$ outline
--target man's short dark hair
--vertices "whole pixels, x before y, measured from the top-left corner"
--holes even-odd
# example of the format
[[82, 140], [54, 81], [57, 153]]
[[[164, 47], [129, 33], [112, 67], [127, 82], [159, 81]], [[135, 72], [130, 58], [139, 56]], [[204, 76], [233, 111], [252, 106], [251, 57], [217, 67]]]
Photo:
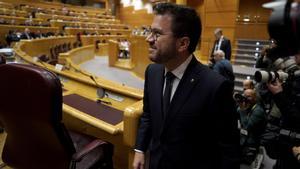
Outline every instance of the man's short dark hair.
[[190, 44], [188, 48], [189, 52], [192, 53], [194, 52], [197, 45], [200, 37], [201, 35], [201, 22], [200, 18], [195, 10], [189, 7], [181, 5], [179, 5], [171, 3], [157, 3], [153, 8], [154, 14], [157, 15], [161, 15], [168, 14], [172, 16], [172, 23], [171, 28], [174, 35], [174, 37], [181, 37], [185, 36], [189, 37], [190, 41]]

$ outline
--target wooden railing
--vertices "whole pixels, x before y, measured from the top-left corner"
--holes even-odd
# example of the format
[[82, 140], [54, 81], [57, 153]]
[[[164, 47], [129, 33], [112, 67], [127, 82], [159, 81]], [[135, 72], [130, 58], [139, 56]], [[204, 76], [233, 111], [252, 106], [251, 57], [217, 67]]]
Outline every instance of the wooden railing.
[[0, 25], [0, 41], [1, 43], [5, 43], [5, 38], [9, 31], [10, 30], [14, 30], [19, 32], [23, 32], [25, 28], [29, 28], [31, 31], [36, 32], [38, 30], [39, 30], [43, 33], [52, 32], [57, 32], [58, 30], [58, 28], [54, 27], [48, 27], [32, 26], [26, 26], [10, 25]]
[[87, 61], [93, 59], [95, 55], [94, 45], [89, 45], [87, 46], [76, 48], [72, 50], [65, 53], [60, 53], [59, 56], [59, 63], [63, 63], [64, 64], [68, 62], [73, 65], [78, 65], [82, 64], [82, 63]]
[[36, 16], [38, 18], [45, 19], [43, 20], [54, 19], [58, 19], [66, 21], [75, 21], [73, 20], [77, 21], [86, 22], [103, 23], [120, 23], [120, 20], [116, 19], [101, 19], [97, 18], [81, 17], [83, 16], [79, 17], [78, 17], [62, 15], [47, 14], [41, 13], [37, 13]]
[[84, 31], [91, 34], [95, 33], [100, 34], [105, 34], [118, 35], [116, 34], [125, 35], [129, 35], [131, 34], [131, 30], [121, 29], [102, 29], [86, 28], [66, 28], [65, 31], [68, 35], [75, 35], [79, 33], [82, 33]]
[[101, 23], [86, 22], [72, 21], [55, 20], [51, 20], [50, 23], [52, 27], [60, 27], [58, 28], [62, 29], [62, 27], [74, 27], [87, 28], [91, 28], [114, 29], [123, 29], [127, 26], [123, 24], [118, 24], [108, 23], [105, 21], [104, 21]]

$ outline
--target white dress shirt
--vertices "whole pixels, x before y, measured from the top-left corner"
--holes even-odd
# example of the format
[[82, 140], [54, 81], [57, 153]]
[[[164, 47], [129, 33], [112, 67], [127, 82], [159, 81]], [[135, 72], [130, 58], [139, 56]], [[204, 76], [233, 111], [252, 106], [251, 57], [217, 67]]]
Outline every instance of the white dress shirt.
[[[173, 82], [171, 95], [170, 100], [171, 98], [170, 102], [171, 101], [178, 86], [180, 81], [181, 80], [184, 73], [187, 67], [192, 59], [193, 56], [191, 54], [184, 62], [172, 71], [171, 71], [175, 76], [176, 77]], [[165, 90], [166, 82], [166, 78], [165, 77], [164, 84], [164, 88], [163, 93]], [[168, 71], [165, 67], [165, 76]]]

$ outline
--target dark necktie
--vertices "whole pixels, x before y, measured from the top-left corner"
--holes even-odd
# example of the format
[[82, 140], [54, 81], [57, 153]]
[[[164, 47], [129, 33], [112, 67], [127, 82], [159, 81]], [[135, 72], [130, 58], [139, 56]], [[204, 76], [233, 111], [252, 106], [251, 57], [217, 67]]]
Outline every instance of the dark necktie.
[[166, 79], [166, 84], [164, 93], [163, 98], [163, 109], [164, 117], [165, 117], [169, 108], [170, 104], [172, 89], [173, 83], [175, 76], [173, 73], [169, 72], [168, 71], [165, 77]]

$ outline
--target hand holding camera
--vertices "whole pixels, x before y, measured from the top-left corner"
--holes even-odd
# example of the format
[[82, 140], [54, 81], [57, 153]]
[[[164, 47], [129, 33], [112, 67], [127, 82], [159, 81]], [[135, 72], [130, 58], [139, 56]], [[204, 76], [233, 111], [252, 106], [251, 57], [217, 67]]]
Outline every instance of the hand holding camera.
[[298, 161], [299, 163], [300, 161], [300, 146], [296, 147], [296, 146], [292, 148], [293, 154]]
[[235, 93], [233, 96], [234, 99], [237, 103], [241, 110], [245, 110], [249, 108], [250, 106], [250, 100], [246, 97], [243, 95], [239, 93]]
[[274, 82], [271, 82], [267, 83], [267, 88], [268, 86], [269, 92], [270, 90], [272, 94], [276, 94], [283, 91], [282, 85], [282, 81], [281, 83], [278, 79]]

